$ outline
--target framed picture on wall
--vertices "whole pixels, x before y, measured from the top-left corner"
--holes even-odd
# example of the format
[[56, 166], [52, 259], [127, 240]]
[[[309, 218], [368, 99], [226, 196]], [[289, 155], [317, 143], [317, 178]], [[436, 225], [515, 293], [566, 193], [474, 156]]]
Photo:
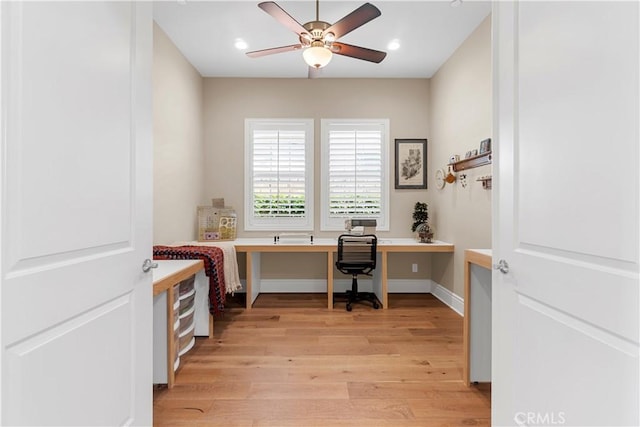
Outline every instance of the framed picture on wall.
[[395, 189], [427, 189], [427, 139], [395, 139]]
[[479, 153], [482, 154], [491, 151], [491, 139], [489, 138], [484, 140], [480, 142], [480, 148]]

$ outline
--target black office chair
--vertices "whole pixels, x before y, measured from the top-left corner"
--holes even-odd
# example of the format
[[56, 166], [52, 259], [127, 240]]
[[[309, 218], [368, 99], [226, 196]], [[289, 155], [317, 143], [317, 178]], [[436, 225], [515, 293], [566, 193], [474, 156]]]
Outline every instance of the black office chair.
[[346, 292], [347, 299], [346, 310], [351, 312], [352, 308], [352, 303], [362, 301], [368, 301], [372, 303], [374, 309], [378, 309], [379, 305], [376, 295], [371, 292], [358, 292], [357, 276], [361, 274], [370, 275], [376, 266], [376, 259], [377, 237], [371, 234], [363, 235], [356, 235], [344, 234], [339, 236], [338, 241], [338, 245], [337, 260], [335, 264], [338, 270], [343, 273], [352, 275], [352, 289]]

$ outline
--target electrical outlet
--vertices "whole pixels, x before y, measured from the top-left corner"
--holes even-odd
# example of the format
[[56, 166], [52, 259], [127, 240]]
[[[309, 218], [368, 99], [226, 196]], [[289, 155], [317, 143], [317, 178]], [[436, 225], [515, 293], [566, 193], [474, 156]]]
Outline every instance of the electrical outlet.
[[413, 265], [412, 263], [412, 271], [413, 273], [417, 273], [418, 271], [418, 264], [414, 263]]

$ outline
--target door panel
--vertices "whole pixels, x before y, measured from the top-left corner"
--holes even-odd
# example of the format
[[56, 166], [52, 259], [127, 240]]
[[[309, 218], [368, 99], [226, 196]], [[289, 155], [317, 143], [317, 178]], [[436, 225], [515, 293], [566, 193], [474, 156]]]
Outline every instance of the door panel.
[[629, 197], [629, 191], [637, 182], [637, 129], [638, 105], [637, 61], [638, 41], [633, 29], [638, 27], [638, 16], [632, 12], [633, 5], [611, 2], [582, 2], [578, 4], [533, 2], [524, 2], [519, 5], [517, 49], [517, 97], [518, 125], [517, 154], [519, 169], [516, 192], [519, 222], [518, 239], [522, 243], [563, 251], [563, 256], [591, 255], [603, 258], [599, 263], [608, 264], [607, 259], [635, 263], [638, 258], [638, 246], [626, 236], [638, 234], [637, 197]]
[[494, 258], [508, 261], [509, 273], [493, 273], [492, 422], [497, 425], [639, 425], [639, 292], [638, 267], [639, 227], [640, 63], [639, 4], [635, 2], [497, 2], [494, 7], [494, 86], [496, 153], [494, 200]]
[[0, 6], [2, 49], [2, 150], [5, 154], [2, 170], [2, 261], [1, 265], [2, 425], [151, 425], [152, 309], [151, 275], [140, 270], [144, 259], [151, 257], [152, 155], [151, 122], [151, 5], [147, 3], [99, 2], [1, 2]]
[[[131, 302], [128, 295], [91, 310], [87, 313], [70, 319], [61, 324], [7, 348], [7, 381], [12, 384], [19, 384], [19, 388], [11, 390], [7, 395], [6, 405], [10, 414], [22, 424], [33, 425], [86, 425], [88, 420], [99, 425], [123, 425], [133, 413], [131, 392], [134, 388], [131, 355], [133, 337]], [[68, 407], [68, 396], [75, 396], [80, 392], [91, 396], [69, 413], [58, 409]], [[113, 394], [113, 390], [120, 390], [119, 394]], [[55, 366], [50, 365], [55, 359]]]

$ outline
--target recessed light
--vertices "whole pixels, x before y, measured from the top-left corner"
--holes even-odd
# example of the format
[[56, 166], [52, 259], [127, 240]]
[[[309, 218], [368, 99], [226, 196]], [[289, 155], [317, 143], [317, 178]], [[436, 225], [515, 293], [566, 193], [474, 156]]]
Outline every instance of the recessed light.
[[239, 38], [235, 40], [234, 46], [239, 50], [244, 50], [248, 48], [248, 44], [242, 39]]
[[400, 48], [400, 43], [398, 39], [394, 39], [390, 41], [387, 46], [387, 49], [392, 51], [397, 50]]
[[460, 6], [463, 2], [463, 0], [451, 0], [450, 5], [452, 7], [456, 7]]

